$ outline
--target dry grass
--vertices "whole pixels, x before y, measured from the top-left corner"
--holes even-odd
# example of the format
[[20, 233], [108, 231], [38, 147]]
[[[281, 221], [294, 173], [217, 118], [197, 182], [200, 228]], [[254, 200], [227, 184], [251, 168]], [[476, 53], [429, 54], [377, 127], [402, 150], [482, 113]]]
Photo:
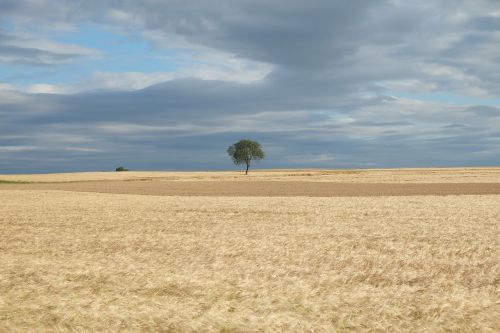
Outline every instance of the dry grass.
[[44, 182], [62, 182], [108, 180], [146, 180], [150, 179], [172, 181], [266, 181], [293, 181], [355, 183], [500, 183], [500, 167], [482, 168], [452, 168], [406, 169], [375, 169], [353, 170], [320, 170], [316, 169], [292, 170], [251, 170], [247, 177], [242, 171], [200, 172], [174, 172], [146, 171], [114, 172], [93, 172], [25, 175], [0, 175], [0, 180], [13, 181]]
[[0, 190], [0, 332], [112, 331], [215, 332], [336, 332], [341, 331], [500, 332], [499, 247], [500, 196], [450, 196], [318, 198], [290, 197], [172, 197], [41, 191]]

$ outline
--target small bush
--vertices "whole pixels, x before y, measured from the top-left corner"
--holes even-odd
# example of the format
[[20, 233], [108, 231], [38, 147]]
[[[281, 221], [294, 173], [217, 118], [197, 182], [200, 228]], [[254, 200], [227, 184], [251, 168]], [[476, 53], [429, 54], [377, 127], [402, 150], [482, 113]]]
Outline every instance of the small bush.
[[122, 166], [120, 166], [116, 168], [115, 171], [119, 172], [126, 171], [130, 171]]

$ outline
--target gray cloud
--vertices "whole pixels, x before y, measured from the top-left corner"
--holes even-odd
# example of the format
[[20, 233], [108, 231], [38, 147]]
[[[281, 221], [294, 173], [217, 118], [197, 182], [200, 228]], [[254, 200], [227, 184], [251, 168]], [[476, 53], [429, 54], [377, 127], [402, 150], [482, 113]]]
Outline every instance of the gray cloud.
[[[376, 1], [231, 1], [211, 1], [197, 2], [159, 1], [81, 2], [77, 8], [63, 1], [54, 13], [39, 6], [35, 15], [32, 7], [21, 1], [0, 3], [2, 15], [23, 25], [33, 15], [37, 23], [55, 29], [73, 22], [92, 22], [120, 29], [125, 35], [130, 29], [138, 31], [156, 48], [182, 47], [192, 49], [200, 55], [221, 52], [241, 59], [269, 64], [273, 70], [264, 79], [249, 83], [194, 79], [176, 79], [134, 91], [100, 91], [63, 95], [31, 94], [0, 90], [0, 149], [0, 171], [15, 172], [23, 164], [26, 171], [38, 170], [47, 171], [110, 169], [120, 163], [135, 169], [189, 168], [230, 168], [231, 164], [225, 155], [225, 147], [242, 137], [256, 138], [267, 148], [269, 158], [262, 163], [262, 167], [344, 167], [486, 165], [499, 163], [499, 106], [448, 101], [439, 103], [391, 97], [392, 89], [426, 94], [430, 91], [476, 100], [477, 96], [498, 98], [500, 39], [493, 1], [462, 2], [436, 1]], [[46, 56], [53, 62], [64, 62], [82, 54], [63, 53], [45, 54], [38, 49], [8, 47], [0, 41], [0, 57], [6, 54], [20, 62], [42, 63]]]

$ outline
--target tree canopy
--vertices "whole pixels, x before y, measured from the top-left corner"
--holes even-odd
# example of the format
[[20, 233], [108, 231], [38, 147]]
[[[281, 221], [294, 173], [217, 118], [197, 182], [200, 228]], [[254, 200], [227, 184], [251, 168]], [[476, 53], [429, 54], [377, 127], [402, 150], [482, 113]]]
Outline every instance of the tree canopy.
[[227, 153], [231, 158], [235, 165], [246, 165], [246, 170], [245, 174], [248, 174], [248, 170], [252, 161], [256, 161], [261, 160], [265, 158], [265, 154], [261, 147], [260, 143], [251, 140], [243, 139], [232, 145], [227, 149]]

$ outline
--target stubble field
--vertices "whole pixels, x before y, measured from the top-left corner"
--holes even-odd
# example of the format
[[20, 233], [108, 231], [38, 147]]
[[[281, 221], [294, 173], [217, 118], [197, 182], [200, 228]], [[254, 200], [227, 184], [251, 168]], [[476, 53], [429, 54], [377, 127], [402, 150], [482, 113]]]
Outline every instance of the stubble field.
[[[236, 173], [179, 174], [124, 174], [115, 179], [116, 174], [78, 174], [54, 176], [33, 175], [30, 181], [46, 177], [43, 183], [0, 184], [0, 332], [106, 331], [215, 332], [322, 332], [368, 331], [451, 332], [500, 332], [500, 190], [500, 168], [466, 170], [380, 170], [324, 174], [314, 171], [293, 171], [266, 172], [247, 179]], [[350, 183], [360, 185], [371, 183], [375, 190], [347, 196], [335, 189]], [[405, 192], [405, 186], [392, 191], [395, 185], [435, 184], [423, 193]], [[466, 194], [481, 183], [491, 190], [488, 194]], [[322, 193], [313, 197], [310, 183], [301, 190], [302, 182], [318, 183]], [[240, 185], [255, 188], [257, 192], [244, 195], [234, 190]], [[464, 185], [451, 194], [441, 192], [450, 183]], [[232, 181], [231, 190], [217, 190], [217, 185]], [[7, 180], [28, 180], [23, 176], [9, 176]], [[291, 194], [282, 188], [289, 179]], [[200, 182], [197, 192], [192, 192], [195, 180]], [[211, 190], [202, 190], [211, 181]], [[53, 184], [54, 180], [73, 182]], [[151, 192], [162, 187], [164, 192]]]

